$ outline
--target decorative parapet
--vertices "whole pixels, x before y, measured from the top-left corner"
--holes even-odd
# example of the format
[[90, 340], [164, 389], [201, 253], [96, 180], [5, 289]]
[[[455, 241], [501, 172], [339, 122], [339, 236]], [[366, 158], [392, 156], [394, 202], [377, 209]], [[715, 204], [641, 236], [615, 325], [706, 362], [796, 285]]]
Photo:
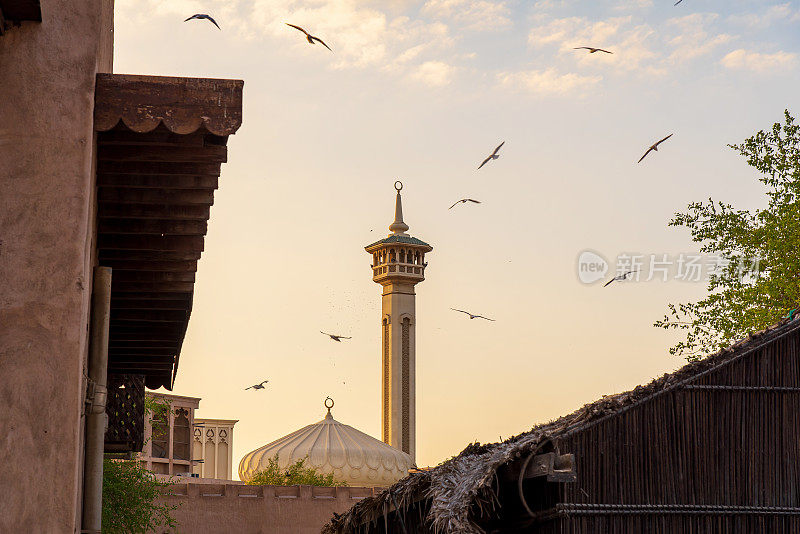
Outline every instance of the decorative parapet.
[[178, 134], [190, 134], [203, 127], [214, 135], [227, 136], [236, 132], [242, 121], [242, 96], [243, 82], [239, 80], [168, 77], [114, 74], [97, 74], [94, 123], [96, 132], [109, 131], [121, 122], [131, 130], [141, 133], [150, 132], [162, 123], [169, 131]]
[[350, 501], [363, 499], [380, 493], [384, 488], [338, 486], [334, 487], [299, 486], [256, 486], [232, 483], [222, 484], [196, 483], [190, 482], [188, 483], [173, 484], [164, 489], [164, 497], [179, 499], [217, 499], [221, 498], [226, 500], [249, 499], [269, 499], [328, 500], [333, 499]]

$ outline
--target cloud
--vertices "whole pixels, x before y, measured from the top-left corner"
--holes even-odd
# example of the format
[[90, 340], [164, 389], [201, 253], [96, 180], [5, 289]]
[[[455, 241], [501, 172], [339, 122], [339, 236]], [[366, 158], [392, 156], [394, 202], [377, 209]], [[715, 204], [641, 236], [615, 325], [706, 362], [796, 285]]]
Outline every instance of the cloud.
[[[441, 85], [450, 79], [454, 66], [449, 70], [443, 67], [455, 54], [455, 42], [446, 23], [391, 13], [409, 4], [408, 0], [377, 1], [341, 0], [330, 2], [318, 0], [171, 0], [117, 0], [118, 16], [141, 19], [141, 24], [150, 23], [147, 18], [154, 15], [182, 20], [186, 13], [205, 12], [213, 14], [224, 30], [245, 41], [279, 43], [281, 51], [289, 51], [294, 57], [318, 61], [323, 58], [331, 68], [339, 70], [372, 68], [436, 85]], [[326, 56], [320, 45], [310, 46], [302, 34], [286, 26], [285, 22], [299, 25], [326, 42], [335, 54]], [[448, 8], [445, 1], [441, 7]], [[452, 8], [456, 12], [457, 2]]]
[[[621, 71], [639, 71], [650, 74], [661, 74], [664, 70], [655, 64], [659, 55], [648, 46], [656, 30], [646, 24], [634, 24], [631, 16], [610, 18], [603, 20], [593, 21], [583, 17], [571, 17], [552, 19], [545, 23], [533, 27], [529, 32], [528, 43], [536, 48], [556, 45], [562, 53], [575, 57], [582, 67], [609, 67]], [[590, 55], [572, 49], [578, 46], [595, 46], [618, 52], [612, 55], [600, 53]]]
[[738, 70], [747, 70], [762, 73], [770, 71], [778, 71], [791, 69], [795, 67], [797, 58], [797, 54], [781, 51], [771, 54], [764, 54], [743, 49], [738, 49], [729, 53], [721, 59], [721, 64], [728, 68]]
[[538, 0], [534, 5], [534, 9], [539, 10], [544, 10], [560, 8], [566, 7], [568, 3], [567, 0]]
[[443, 86], [449, 84], [456, 70], [453, 66], [441, 61], [426, 61], [415, 68], [411, 75], [411, 78], [429, 86], [436, 87]]
[[554, 67], [543, 70], [532, 70], [513, 72], [505, 72], [498, 74], [498, 80], [502, 86], [514, 89], [527, 91], [539, 95], [553, 96], [570, 95], [584, 95], [602, 81], [602, 76], [587, 76], [574, 73], [559, 73]]
[[682, 63], [708, 54], [721, 45], [731, 42], [735, 37], [724, 33], [712, 34], [707, 28], [717, 20], [718, 15], [711, 13], [696, 13], [685, 16], [669, 19], [667, 25], [681, 33], [669, 40], [668, 44], [674, 48], [668, 59], [673, 63]]
[[653, 0], [622, 0], [612, 7], [617, 11], [627, 11], [633, 9], [641, 9], [645, 8], [652, 7], [654, 4]]
[[768, 28], [777, 22], [800, 22], [800, 9], [794, 9], [791, 3], [782, 4], [771, 6], [765, 10], [759, 13], [747, 13], [732, 15], [727, 19], [730, 23], [756, 30], [762, 30]]
[[493, 2], [486, 0], [428, 0], [421, 9], [421, 13], [426, 16], [441, 20], [445, 20], [467, 30], [478, 31], [487, 31], [501, 29], [511, 25], [510, 10], [504, 2]]

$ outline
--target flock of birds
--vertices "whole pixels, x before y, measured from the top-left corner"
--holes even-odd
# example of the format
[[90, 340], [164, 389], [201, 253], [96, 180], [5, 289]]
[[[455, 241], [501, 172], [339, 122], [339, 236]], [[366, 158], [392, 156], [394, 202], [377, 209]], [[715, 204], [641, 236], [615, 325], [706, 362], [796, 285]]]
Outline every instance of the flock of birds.
[[[312, 45], [319, 43], [332, 52], [332, 50], [322, 39], [311, 34], [302, 27], [288, 23], [284, 24], [304, 34], [306, 41]], [[660, 145], [672, 137], [671, 133], [648, 147], [637, 163], [641, 163], [651, 152], [657, 152]], [[499, 151], [506, 141], [502, 141], [480, 164], [477, 169], [483, 168], [489, 162], [499, 159]], [[207, 14], [195, 14], [187, 18], [184, 22], [195, 20], [206, 20], [221, 30], [221, 28], [214, 18]], [[587, 46], [573, 47], [574, 50], [586, 50], [590, 55], [599, 52], [613, 55], [613, 52], [602, 48]], [[614, 282], [625, 280], [628, 276], [638, 271], [627, 271], [612, 278], [602, 287], [606, 287]], [[454, 311], [465, 314], [471, 319], [483, 319], [489, 321], [496, 321], [485, 316], [458, 309], [450, 308]], [[470, 198], [462, 198], [452, 204], [448, 209], [453, 209], [456, 205], [471, 203], [478, 204], [482, 201]], [[335, 342], [351, 339], [350, 337], [319, 331]], [[252, 389], [257, 390], [264, 389], [269, 380], [265, 380], [260, 383], [250, 386], [244, 390]], [[680, 4], [683, 0], [678, 0], [674, 5]]]

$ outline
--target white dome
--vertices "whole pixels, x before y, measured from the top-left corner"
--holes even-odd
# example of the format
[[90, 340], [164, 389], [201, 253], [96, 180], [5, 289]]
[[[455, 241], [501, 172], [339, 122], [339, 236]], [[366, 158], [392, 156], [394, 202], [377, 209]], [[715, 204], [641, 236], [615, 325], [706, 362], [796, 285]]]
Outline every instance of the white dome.
[[245, 455], [239, 463], [239, 478], [245, 481], [258, 471], [265, 469], [268, 465], [268, 461], [278, 455], [278, 464], [282, 469], [302, 459], [307, 458], [306, 465], [313, 467], [321, 474], [333, 474], [335, 479], [350, 486], [388, 486], [405, 477], [413, 464], [411, 457], [406, 453], [392, 447], [348, 425], [343, 424], [333, 419], [330, 410], [323, 420], [305, 427], [255, 450]]

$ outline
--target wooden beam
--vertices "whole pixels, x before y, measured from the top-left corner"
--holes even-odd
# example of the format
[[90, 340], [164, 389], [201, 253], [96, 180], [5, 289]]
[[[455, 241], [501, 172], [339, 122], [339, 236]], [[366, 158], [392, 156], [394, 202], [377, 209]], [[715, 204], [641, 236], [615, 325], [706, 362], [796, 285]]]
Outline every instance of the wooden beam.
[[170, 358], [166, 359], [153, 358], [149, 359], [142, 357], [138, 357], [134, 358], [124, 358], [119, 360], [109, 361], [109, 365], [113, 367], [143, 368], [148, 369], [171, 369], [174, 365], [174, 360]]
[[124, 324], [114, 325], [110, 332], [110, 342], [137, 341], [174, 341], [177, 345], [183, 333], [183, 328], [168, 324], [148, 324], [146, 328], [141, 324], [133, 323], [122, 323]]
[[103, 203], [108, 202], [120, 204], [149, 204], [174, 206], [183, 205], [195, 205], [212, 206], [214, 201], [214, 190], [164, 189], [145, 188], [141, 189], [131, 188], [120, 188], [100, 187], [97, 196], [98, 202]]
[[217, 189], [219, 182], [219, 176], [197, 175], [161, 175], [155, 174], [147, 175], [125, 174], [97, 174], [97, 184], [101, 186], [151, 188], [188, 189]]
[[202, 175], [219, 176], [221, 172], [221, 163], [161, 162], [131, 162], [105, 161], [98, 158], [97, 169], [97, 174], [133, 174], [138, 175], [143, 174], [166, 175]]
[[177, 251], [156, 251], [134, 250], [100, 250], [100, 263], [107, 261], [117, 260], [121, 259], [127, 261], [144, 261], [148, 262], [153, 261], [195, 261], [199, 260], [201, 256], [201, 252]]
[[151, 292], [154, 291], [162, 291], [166, 293], [176, 293], [185, 292], [193, 289], [194, 284], [185, 282], [119, 282], [121, 283], [112, 282], [112, 292], [133, 293], [143, 291]]
[[113, 307], [116, 302], [136, 300], [184, 300], [189, 305], [192, 301], [193, 296], [191, 292], [168, 294], [156, 292], [142, 292], [135, 294], [124, 294], [116, 295], [112, 294], [112, 299], [111, 303]]
[[205, 235], [207, 231], [207, 221], [201, 220], [170, 220], [148, 219], [105, 218], [98, 221], [98, 233], [104, 234], [153, 235], [159, 236], [164, 235]]
[[111, 267], [115, 272], [120, 271], [134, 271], [141, 272], [154, 271], [177, 272], [197, 272], [197, 261], [193, 260], [183, 261], [148, 261], [120, 259], [104, 260], [103, 266]]
[[169, 146], [148, 145], [144, 144], [138, 146], [124, 145], [101, 145], [98, 151], [98, 160], [105, 162], [115, 162], [138, 163], [142, 162], [173, 163], [215, 163], [227, 161], [227, 147], [214, 145], [198, 147], [177, 145]]
[[125, 373], [138, 374], [142, 371], [171, 371], [174, 364], [170, 362], [139, 362], [135, 361], [127, 362], [117, 362], [109, 360], [109, 366], [110, 372], [125, 374]]
[[109, 355], [110, 360], [109, 363], [126, 363], [130, 364], [143, 363], [151, 363], [170, 364], [174, 363], [174, 353], [163, 355], [147, 353], [128, 355], [119, 353]]
[[151, 309], [178, 310], [188, 310], [192, 305], [192, 300], [181, 295], [166, 295], [173, 298], [161, 298], [157, 299], [143, 298], [139, 295], [132, 295], [127, 293], [123, 293], [118, 295], [114, 295], [111, 300], [111, 308], [117, 308], [121, 310], [147, 310]]
[[98, 208], [98, 218], [124, 218], [147, 219], [176, 220], [208, 220], [210, 216], [210, 206], [198, 205], [179, 205], [181, 206], [135, 204], [113, 203], [101, 203]]
[[179, 348], [175, 342], [164, 340], [142, 341], [133, 341], [128, 340], [124, 341], [115, 341], [108, 346], [116, 350], [133, 348], [138, 349], [162, 348], [167, 348], [175, 350]]
[[168, 300], [157, 301], [149, 300], [124, 300], [118, 302], [111, 307], [112, 312], [116, 310], [161, 310], [184, 311], [189, 309], [185, 301], [177, 300], [172, 301]]
[[188, 319], [188, 311], [182, 310], [112, 310], [111, 317], [111, 324], [116, 325], [124, 322], [147, 323], [185, 323]]
[[169, 336], [163, 336], [139, 334], [116, 334], [110, 337], [116, 343], [121, 343], [132, 342], [145, 343], [149, 342], [156, 343], [171, 343], [171, 346], [177, 347], [181, 345], [179, 341], [180, 335], [176, 333]]
[[122, 270], [114, 273], [115, 278], [119, 282], [195, 282], [195, 272], [178, 272], [156, 271], [132, 271]]
[[98, 236], [98, 248], [105, 250], [174, 251], [200, 253], [203, 251], [204, 241], [202, 236], [141, 236], [119, 235], [104, 235], [102, 234]]
[[138, 358], [144, 361], [168, 361], [174, 358], [175, 354], [177, 353], [177, 349], [173, 347], [157, 347], [147, 348], [132, 347], [128, 348], [119, 348], [109, 353], [114, 356], [115, 361], [126, 361], [124, 360], [134, 361]]

